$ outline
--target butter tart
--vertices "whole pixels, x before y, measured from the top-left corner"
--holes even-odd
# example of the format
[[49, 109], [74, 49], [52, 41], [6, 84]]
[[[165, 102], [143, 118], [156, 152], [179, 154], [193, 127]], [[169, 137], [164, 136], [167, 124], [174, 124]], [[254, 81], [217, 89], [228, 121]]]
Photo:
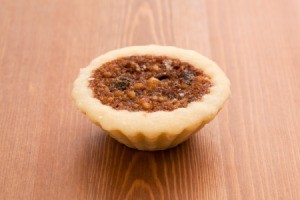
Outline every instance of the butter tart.
[[230, 82], [224, 73], [214, 62], [194, 51], [167, 46], [148, 45], [150, 46], [133, 46], [111, 51], [93, 60], [87, 67], [82, 69], [74, 83], [72, 94], [78, 108], [94, 123], [99, 126], [118, 141], [130, 147], [142, 150], [161, 150], [173, 147], [184, 141], [207, 123], [212, 120], [230, 96]]

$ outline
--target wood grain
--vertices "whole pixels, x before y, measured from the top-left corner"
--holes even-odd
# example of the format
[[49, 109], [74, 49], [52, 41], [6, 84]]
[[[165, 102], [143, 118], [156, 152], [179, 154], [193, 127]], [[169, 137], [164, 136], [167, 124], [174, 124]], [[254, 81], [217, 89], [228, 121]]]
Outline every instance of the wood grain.
[[[300, 199], [300, 79], [300, 4], [298, 0], [246, 0], [242, 1], [194, 0], [185, 1], [175, 0], [85, 0], [43, 0], [0, 0], [0, 195], [0, 199], [179, 199], [252, 199]], [[130, 149], [116, 142], [92, 124], [80, 113], [76, 110], [70, 95], [73, 82], [80, 68], [86, 66], [91, 59], [109, 50], [130, 45], [142, 45], [151, 43], [176, 46], [195, 50], [215, 60], [224, 70], [232, 81], [232, 98], [215, 120], [182, 145], [166, 151], [154, 152], [144, 152]]]

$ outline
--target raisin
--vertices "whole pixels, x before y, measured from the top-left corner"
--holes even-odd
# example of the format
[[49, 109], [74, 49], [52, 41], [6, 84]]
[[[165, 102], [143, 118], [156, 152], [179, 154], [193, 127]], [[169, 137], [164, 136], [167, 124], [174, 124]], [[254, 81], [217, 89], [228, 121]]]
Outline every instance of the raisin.
[[165, 90], [167, 91], [163, 91], [162, 94], [164, 96], [168, 98], [168, 99], [172, 99], [176, 98], [176, 93], [175, 95], [174, 91], [170, 90]]
[[118, 80], [116, 80], [113, 84], [113, 90], [115, 87], [115, 89], [124, 91], [124, 90], [128, 89], [130, 85], [131, 79], [127, 77], [119, 77]]
[[195, 72], [188, 70], [184, 70], [182, 74], [181, 75], [181, 76], [186, 83], [191, 84], [191, 83], [193, 80], [195, 76]]

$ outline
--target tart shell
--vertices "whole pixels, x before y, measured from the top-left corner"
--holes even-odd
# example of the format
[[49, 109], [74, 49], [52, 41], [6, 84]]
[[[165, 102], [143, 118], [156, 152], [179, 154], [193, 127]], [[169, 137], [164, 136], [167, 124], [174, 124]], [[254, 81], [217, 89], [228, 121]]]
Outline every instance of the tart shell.
[[[204, 126], [207, 123], [212, 120], [230, 96], [230, 82], [223, 72], [214, 62], [194, 51], [168, 46], [147, 45], [149, 46], [133, 46], [111, 51], [95, 59], [85, 68], [81, 69], [73, 87], [72, 96], [76, 103], [76, 106], [94, 123], [99, 126], [118, 141], [130, 147], [142, 150], [161, 150], [173, 147], [187, 139], [193, 133]], [[213, 85], [210, 89], [210, 93], [203, 96], [201, 101], [190, 102], [186, 108], [179, 108], [172, 111], [165, 111], [147, 112], [143, 111], [133, 112], [125, 110], [116, 110], [109, 106], [102, 104], [99, 99], [94, 98], [93, 93], [89, 85], [93, 71], [105, 63], [121, 57], [133, 56], [136, 55], [144, 55], [165, 56], [179, 59], [183, 62], [187, 62], [197, 68], [201, 69], [204, 73], [210, 77]]]

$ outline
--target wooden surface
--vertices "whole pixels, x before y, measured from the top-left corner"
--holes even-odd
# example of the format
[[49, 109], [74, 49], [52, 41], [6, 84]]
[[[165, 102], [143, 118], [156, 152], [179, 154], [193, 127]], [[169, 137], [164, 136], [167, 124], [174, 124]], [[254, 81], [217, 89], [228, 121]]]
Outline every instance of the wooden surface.
[[[300, 0], [242, 0], [192, 0], [188, 1], [174, 0], [70, 0], [0, 0], [0, 195], [0, 199], [98, 199], [111, 200], [118, 199], [170, 199], [174, 200], [209, 199], [272, 199], [300, 199], [300, 4]], [[116, 142], [88, 121], [75, 107], [70, 95], [73, 82], [81, 67], [86, 66], [91, 59], [109, 50], [130, 45], [142, 45], [151, 43], [176, 46], [195, 50], [215, 60], [232, 80], [232, 97], [216, 119], [185, 143], [170, 150], [158, 152], [144, 152], [130, 149]]]

